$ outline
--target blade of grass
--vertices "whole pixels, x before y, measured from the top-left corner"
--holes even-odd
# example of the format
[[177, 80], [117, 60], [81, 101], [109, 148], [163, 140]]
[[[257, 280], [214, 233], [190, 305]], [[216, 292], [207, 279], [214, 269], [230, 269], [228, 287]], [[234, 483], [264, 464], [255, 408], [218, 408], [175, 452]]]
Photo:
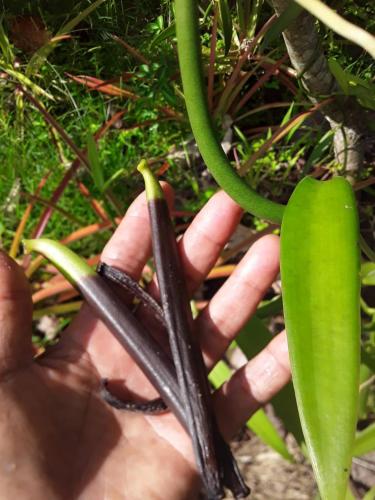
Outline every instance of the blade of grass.
[[275, 427], [263, 409], [260, 409], [253, 415], [247, 423], [247, 427], [251, 429], [261, 440], [278, 453], [286, 460], [290, 462], [294, 462], [293, 458], [289, 452], [287, 447], [284, 441]]
[[360, 456], [369, 453], [375, 449], [375, 423], [372, 423], [367, 427], [363, 430], [357, 433], [354, 444], [353, 451], [353, 456]]
[[20, 192], [20, 195], [28, 199], [33, 201], [34, 203], [37, 202], [43, 205], [48, 207], [53, 208], [53, 210], [59, 213], [63, 216], [68, 220], [69, 220], [75, 224], [82, 226], [83, 225], [83, 221], [82, 221], [75, 216], [63, 209], [59, 207], [55, 204], [48, 200], [43, 199], [42, 197], [25, 192]]
[[208, 280], [212, 279], [225, 278], [230, 276], [235, 269], [237, 265], [228, 264], [230, 265], [221, 266], [217, 266], [211, 270], [206, 279]]
[[150, 62], [141, 52], [130, 45], [121, 38], [119, 36], [113, 35], [112, 34], [112, 38], [118, 43], [126, 49], [134, 58], [138, 60], [141, 64], [150, 65]]
[[[37, 99], [29, 93], [23, 89], [23, 93], [28, 100], [39, 110], [45, 121], [57, 131], [65, 143], [76, 155], [81, 162], [88, 170], [90, 173], [90, 163], [85, 153], [80, 150], [65, 131], [61, 125], [60, 125]], [[117, 213], [117, 214], [121, 214], [123, 211], [121, 206], [111, 191], [107, 189], [105, 195], [108, 200]]]
[[[110, 219], [107, 213], [98, 200], [92, 197], [91, 196], [89, 191], [85, 185], [80, 181], [77, 181], [77, 185], [79, 190], [84, 197], [88, 200], [93, 210], [96, 214], [103, 222], [107, 222], [111, 223]], [[103, 189], [104, 191], [105, 187], [106, 183], [105, 182]]]
[[215, 116], [216, 116], [222, 113], [222, 110], [225, 105], [227, 99], [231, 93], [233, 89], [236, 84], [242, 68], [247, 61], [254, 50], [260, 39], [262, 38], [269, 28], [277, 19], [276, 15], [273, 15], [263, 26], [257, 34], [247, 46], [245, 50], [240, 57], [229, 78], [221, 95], [215, 112]]
[[326, 104], [330, 103], [334, 99], [329, 98], [312, 107], [310, 110], [299, 113], [284, 125], [278, 128], [271, 138], [269, 139], [240, 167], [239, 172], [240, 175], [244, 175], [248, 171], [258, 158], [262, 157], [268, 150], [274, 144], [283, 138], [294, 127], [298, 124], [302, 124], [305, 119], [310, 116], [317, 111]]
[[48, 286], [48, 282], [45, 283], [46, 287], [41, 290], [39, 290], [32, 295], [32, 300], [33, 304], [37, 303], [50, 298], [63, 292], [69, 291], [73, 289], [73, 285], [72, 285], [66, 280], [62, 281], [52, 285]]
[[[51, 203], [56, 204], [64, 192], [71, 179], [73, 178], [82, 162], [78, 157], [72, 164], [65, 174], [63, 178], [50, 199]], [[34, 231], [33, 230], [32, 238], [40, 238], [42, 235], [53, 213], [53, 209], [49, 206], [42, 214]], [[125, 111], [120, 111], [113, 116], [110, 120], [104, 123], [95, 135], [95, 141], [99, 141], [107, 132], [114, 123], [124, 115]], [[87, 151], [82, 151], [83, 155], [85, 155]]]
[[235, 106], [233, 110], [233, 115], [237, 114], [240, 110], [244, 108], [245, 104], [248, 102], [258, 89], [262, 87], [278, 70], [281, 65], [288, 57], [287, 52], [283, 57], [272, 66], [268, 68], [264, 74], [257, 81], [245, 94]]
[[285, 9], [275, 22], [270, 28], [265, 35], [263, 40], [258, 51], [263, 52], [269, 46], [271, 42], [281, 35], [283, 31], [287, 28], [294, 19], [296, 19], [301, 12], [302, 8], [297, 4], [295, 2], [291, 2]]
[[1, 16], [0, 23], [0, 49], [3, 55], [5, 63], [10, 66], [12, 66], [14, 62], [15, 57], [12, 48], [12, 46], [6, 33], [3, 26], [3, 16]]
[[75, 301], [73, 302], [59, 305], [55, 305], [41, 309], [34, 310], [33, 315], [33, 320], [35, 321], [45, 316], [52, 315], [63, 315], [79, 311], [81, 309], [83, 302], [81, 301]]
[[30, 60], [26, 68], [26, 75], [30, 76], [37, 73], [45, 61], [61, 40], [65, 39], [68, 34], [81, 22], [103, 3], [107, 0], [97, 0], [90, 5], [76, 16], [60, 28], [54, 37], [46, 44], [36, 51]]
[[227, 0], [218, 0], [219, 9], [221, 25], [223, 31], [225, 50], [225, 55], [227, 55], [230, 50], [233, 32], [233, 27], [231, 15], [229, 6]]
[[87, 156], [91, 167], [90, 171], [95, 185], [100, 192], [103, 192], [104, 180], [104, 176], [102, 168], [100, 163], [99, 156], [99, 152], [95, 141], [91, 133], [87, 133]]
[[[45, 97], [50, 100], [54, 100], [54, 97], [39, 86], [33, 82], [26, 76], [22, 73], [7, 65], [4, 65], [3, 68], [6, 73], [14, 78], [18, 83], [27, 88], [36, 95]], [[0, 65], [1, 67], [1, 60]]]
[[[25, 228], [31, 214], [32, 210], [34, 206], [34, 202], [32, 200], [28, 205], [21, 219], [14, 236], [9, 253], [10, 257], [14, 259], [17, 257], [19, 249]], [[45, 185], [51, 173], [50, 170], [40, 181], [34, 194], [38, 196]]]
[[130, 91], [116, 86], [111, 84], [107, 84], [105, 81], [95, 78], [87, 76], [76, 76], [66, 72], [65, 74], [72, 80], [83, 85], [91, 90], [95, 90], [101, 93], [112, 96], [119, 97], [128, 98], [134, 100], [138, 99], [140, 97], [134, 93]]
[[258, 63], [250, 70], [246, 72], [245, 73], [241, 78], [238, 83], [234, 88], [227, 100], [226, 103], [225, 113], [229, 113], [232, 117], [236, 116], [230, 111], [234, 102], [248, 81], [256, 72], [259, 69], [260, 63]]

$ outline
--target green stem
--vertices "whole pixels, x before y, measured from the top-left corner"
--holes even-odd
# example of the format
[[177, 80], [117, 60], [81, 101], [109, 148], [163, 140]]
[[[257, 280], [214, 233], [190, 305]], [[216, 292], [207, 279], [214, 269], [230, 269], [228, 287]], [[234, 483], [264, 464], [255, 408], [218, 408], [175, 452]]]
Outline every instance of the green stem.
[[58, 242], [44, 238], [24, 240], [23, 245], [27, 254], [35, 251], [47, 257], [64, 276], [75, 286], [85, 278], [96, 276], [96, 272], [82, 259], [72, 251]]
[[266, 199], [258, 194], [236, 173], [222, 149], [215, 133], [208, 108], [205, 87], [203, 81], [201, 62], [201, 53], [198, 20], [197, 0], [175, 0], [176, 25], [180, 68], [187, 110], [192, 130], [201, 154], [208, 168], [219, 185], [240, 205], [246, 210], [256, 216], [277, 223], [281, 222], [284, 210], [284, 206]]

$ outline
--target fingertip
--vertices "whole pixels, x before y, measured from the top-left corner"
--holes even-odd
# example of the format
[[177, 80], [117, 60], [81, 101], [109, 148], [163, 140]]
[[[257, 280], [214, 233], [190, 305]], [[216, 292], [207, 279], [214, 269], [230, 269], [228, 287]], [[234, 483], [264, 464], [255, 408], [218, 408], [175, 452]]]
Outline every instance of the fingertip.
[[280, 240], [278, 236], [274, 234], [268, 234], [257, 240], [250, 248], [244, 259], [244, 262], [250, 273], [250, 268], [253, 268], [255, 273], [264, 280], [266, 276], [268, 281], [270, 276], [271, 281], [274, 280], [279, 270], [280, 260]]
[[274, 234], [268, 234], [263, 236], [256, 241], [254, 243], [251, 248], [251, 252], [256, 253], [264, 254], [266, 251], [267, 255], [270, 252], [272, 256], [276, 256], [279, 257], [280, 249], [280, 239], [278, 235]]
[[234, 435], [259, 408], [269, 401], [289, 382], [291, 377], [286, 337], [285, 331], [273, 338], [266, 348], [231, 376], [229, 380], [220, 388], [216, 391], [214, 396], [215, 406], [218, 413], [218, 423], [225, 436], [229, 439]]

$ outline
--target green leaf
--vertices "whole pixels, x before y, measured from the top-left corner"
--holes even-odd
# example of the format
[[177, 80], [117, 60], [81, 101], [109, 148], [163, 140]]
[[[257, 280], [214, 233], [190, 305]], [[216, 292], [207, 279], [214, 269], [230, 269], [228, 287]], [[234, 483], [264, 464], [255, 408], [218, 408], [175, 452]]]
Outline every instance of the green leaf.
[[281, 296], [277, 296], [279, 297], [276, 297], [271, 300], [262, 302], [260, 305], [257, 309], [256, 313], [256, 317], [260, 319], [268, 318], [270, 316], [281, 313], [282, 311], [282, 301]]
[[253, 316], [253, 317], [243, 328], [239, 334], [236, 339], [238, 345], [249, 360], [257, 355], [261, 350], [265, 348], [270, 341], [272, 337], [269, 331], [262, 321], [257, 317], [257, 316]]
[[334, 132], [333, 130], [329, 130], [322, 136], [314, 147], [307, 160], [303, 168], [302, 172], [302, 176], [307, 175], [310, 169], [321, 157], [323, 152], [329, 148], [332, 143], [332, 139]]
[[336, 60], [330, 59], [328, 62], [331, 71], [338, 82], [340, 87], [345, 95], [356, 97], [362, 106], [375, 110], [375, 85], [362, 79], [346, 70], [344, 70]]
[[223, 32], [225, 47], [225, 55], [227, 55], [230, 49], [231, 45], [232, 38], [233, 28], [232, 20], [229, 6], [227, 0], [219, 0], [219, 5], [220, 19]]
[[332, 500], [343, 500], [346, 491], [357, 419], [360, 354], [360, 345], [358, 219], [355, 196], [349, 183], [339, 176], [327, 181], [318, 181], [306, 176], [297, 186], [286, 207], [281, 229], [281, 277], [283, 289], [284, 312], [294, 387], [304, 435], [322, 498]]
[[13, 52], [12, 47], [6, 34], [2, 23], [2, 18], [0, 21], [0, 49], [3, 54], [4, 60], [4, 62], [8, 65], [13, 65], [14, 60], [14, 56]]
[[215, 388], [218, 388], [223, 384], [230, 378], [232, 373], [228, 365], [223, 361], [219, 361], [211, 371], [209, 375], [209, 379], [212, 384], [213, 384]]
[[373, 262], [366, 262], [361, 265], [361, 276], [362, 284], [368, 286], [374, 286], [375, 284], [375, 263]]
[[284, 115], [282, 120], [280, 124], [281, 127], [286, 124], [286, 123], [290, 121], [292, 114], [294, 110], [295, 103], [293, 102], [292, 102], [287, 111]]
[[329, 68], [332, 73], [337, 81], [341, 89], [345, 95], [349, 95], [349, 89], [348, 76], [341, 66], [337, 61], [333, 59], [329, 59], [328, 62]]
[[375, 450], [375, 423], [373, 423], [362, 431], [357, 433], [354, 444], [353, 451], [353, 456], [360, 456], [366, 454]]
[[120, 168], [106, 181], [105, 182], [102, 189], [103, 191], [104, 192], [108, 190], [110, 186], [120, 178], [126, 173], [126, 169], [124, 168]]
[[164, 41], [175, 37], [176, 35], [176, 27], [175, 22], [172, 22], [168, 27], [156, 35], [152, 40], [150, 44], [150, 49], [151, 49], [160, 44]]
[[364, 496], [362, 500], [375, 500], [375, 486], [373, 486]]
[[296, 19], [303, 9], [299, 5], [294, 2], [290, 2], [286, 8], [269, 29], [265, 35], [262, 43], [260, 47], [260, 51], [264, 51], [270, 44], [273, 41]]
[[88, 160], [90, 164], [92, 177], [97, 188], [102, 192], [105, 186], [103, 173], [99, 159], [99, 155], [96, 143], [93, 136], [89, 133], [87, 136], [87, 142]]
[[263, 0], [237, 0], [236, 2], [237, 12], [240, 28], [241, 35], [249, 39], [250, 39], [254, 36], [258, 19], [260, 14], [262, 10]]
[[243, 0], [236, 0], [236, 4], [238, 20], [239, 22], [240, 30], [242, 34], [246, 33], [247, 29], [247, 23], [248, 15], [247, 17], [246, 6], [250, 4], [248, 3], [244, 4]]
[[300, 420], [293, 386], [291, 381], [281, 391], [272, 398], [271, 403], [278, 418], [280, 418], [287, 432], [292, 434], [303, 452], [305, 448], [304, 439]]
[[359, 395], [358, 414], [358, 419], [366, 419], [368, 412], [368, 398], [370, 390], [370, 385], [366, 384], [372, 377], [374, 373], [370, 366], [363, 361], [360, 366], [360, 387], [361, 387]]
[[19, 71], [15, 70], [11, 67], [6, 66], [4, 69], [9, 75], [16, 79], [20, 83], [31, 90], [35, 95], [43, 96], [50, 100], [54, 100], [53, 96], [36, 84], [32, 82], [29, 78]]

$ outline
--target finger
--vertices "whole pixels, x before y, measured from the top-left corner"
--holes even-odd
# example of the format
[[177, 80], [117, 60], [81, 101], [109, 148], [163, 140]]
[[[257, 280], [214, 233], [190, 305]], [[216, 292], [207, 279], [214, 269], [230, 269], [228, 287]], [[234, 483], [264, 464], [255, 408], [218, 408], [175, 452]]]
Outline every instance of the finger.
[[196, 320], [196, 326], [199, 333], [201, 345], [209, 368], [222, 356], [231, 342], [253, 314], [263, 296], [277, 276], [279, 269], [279, 238], [274, 235], [267, 235], [255, 242], [238, 265], [235, 270]]
[[226, 439], [230, 439], [260, 407], [269, 401], [290, 379], [290, 368], [285, 330], [278, 335], [269, 343], [267, 347], [240, 369], [219, 389], [214, 393], [214, 403], [220, 428]]
[[[144, 266], [151, 255], [151, 237], [149, 217], [146, 195], [144, 191], [130, 206], [118, 228], [105, 247], [101, 256], [101, 260], [107, 264], [119, 268], [131, 276], [137, 281], [140, 277]], [[169, 205], [172, 206], [174, 196], [172, 188], [166, 183], [162, 183], [163, 190]]]
[[185, 271], [189, 293], [192, 294], [201, 284], [216, 262], [221, 252], [235, 230], [240, 221], [243, 214], [242, 208], [231, 199], [224, 191], [216, 193], [194, 219], [181, 240], [179, 247], [182, 265]]
[[[243, 214], [243, 210], [223, 191], [218, 191], [208, 202], [197, 215], [187, 230], [178, 245], [181, 263], [184, 270], [189, 295], [192, 295], [195, 290], [199, 287], [216, 262], [222, 250], [235, 230]], [[150, 286], [150, 293], [157, 296], [156, 278]]]
[[9, 257], [4, 253], [0, 251], [0, 369], [1, 373], [10, 371], [32, 361], [32, 347], [31, 336], [32, 314], [32, 305], [30, 288], [22, 269]]

